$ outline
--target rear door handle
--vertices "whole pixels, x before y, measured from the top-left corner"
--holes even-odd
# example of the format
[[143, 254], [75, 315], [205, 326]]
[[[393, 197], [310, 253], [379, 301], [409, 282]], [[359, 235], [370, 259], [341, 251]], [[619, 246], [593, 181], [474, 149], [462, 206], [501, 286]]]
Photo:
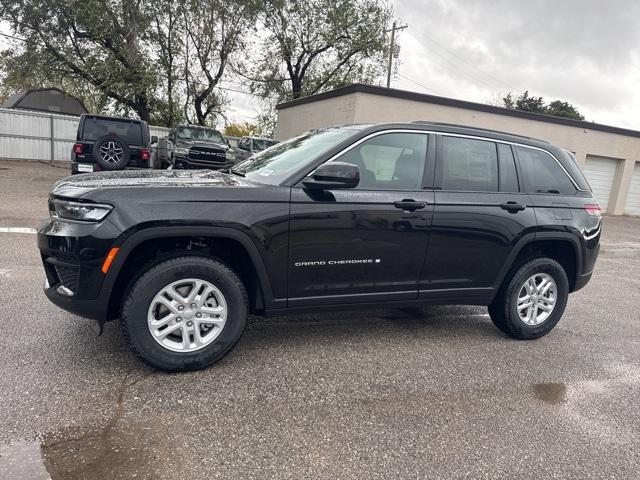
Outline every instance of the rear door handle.
[[519, 211], [525, 210], [526, 206], [517, 202], [513, 201], [508, 201], [510, 202], [503, 203], [499, 206], [503, 209], [511, 213], [515, 213]]
[[420, 209], [426, 208], [426, 202], [421, 201], [417, 201], [410, 199], [405, 199], [401, 201], [397, 201], [393, 202], [394, 207], [401, 209], [405, 211], [414, 211]]

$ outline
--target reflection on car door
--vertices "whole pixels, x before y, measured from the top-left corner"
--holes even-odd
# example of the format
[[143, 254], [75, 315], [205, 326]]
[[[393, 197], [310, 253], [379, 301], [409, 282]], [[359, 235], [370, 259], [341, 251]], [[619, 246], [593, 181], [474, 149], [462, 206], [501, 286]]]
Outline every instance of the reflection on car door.
[[[432, 178], [432, 172], [424, 172], [428, 148], [431, 143], [426, 133], [382, 133], [355, 144], [351, 149], [333, 160], [356, 164], [360, 170], [360, 184], [354, 189], [323, 191], [308, 190], [298, 186], [292, 189], [289, 268], [289, 306], [305, 306], [335, 303], [417, 299], [419, 273], [426, 254], [432, 217], [434, 193], [422, 189], [427, 176]], [[429, 152], [435, 157], [435, 148]]]
[[469, 304], [491, 295], [492, 288], [515, 243], [536, 225], [534, 210], [528, 206], [528, 196], [520, 191], [513, 153], [510, 145], [496, 142], [438, 134], [435, 181], [435, 202], [432, 233], [424, 269], [420, 279], [420, 298], [446, 298], [454, 290], [467, 289]]

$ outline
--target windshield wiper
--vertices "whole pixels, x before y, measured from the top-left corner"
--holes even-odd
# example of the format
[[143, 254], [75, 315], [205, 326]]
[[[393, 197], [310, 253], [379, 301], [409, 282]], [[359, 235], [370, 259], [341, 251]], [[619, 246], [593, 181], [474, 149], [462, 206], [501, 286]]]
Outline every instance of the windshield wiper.
[[242, 177], [244, 177], [246, 176], [245, 173], [238, 170], [236, 170], [232, 168], [231, 168], [227, 170], [222, 170]]

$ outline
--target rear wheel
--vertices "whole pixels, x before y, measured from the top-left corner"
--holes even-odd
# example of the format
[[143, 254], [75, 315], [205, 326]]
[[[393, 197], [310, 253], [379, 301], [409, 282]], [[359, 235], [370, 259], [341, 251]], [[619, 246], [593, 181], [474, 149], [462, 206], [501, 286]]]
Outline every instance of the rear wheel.
[[167, 371], [186, 371], [206, 368], [221, 359], [235, 346], [244, 329], [248, 312], [247, 294], [240, 279], [229, 267], [213, 259], [203, 257], [187, 256], [166, 261], [151, 268], [139, 277], [130, 290], [123, 304], [121, 322], [125, 337], [132, 351], [146, 363], [156, 368]]
[[493, 302], [489, 307], [490, 316], [496, 327], [513, 338], [526, 340], [542, 337], [554, 328], [562, 316], [568, 299], [569, 287], [567, 276], [562, 266], [556, 260], [544, 257], [531, 260], [521, 266], [511, 273], [505, 280], [502, 287]]

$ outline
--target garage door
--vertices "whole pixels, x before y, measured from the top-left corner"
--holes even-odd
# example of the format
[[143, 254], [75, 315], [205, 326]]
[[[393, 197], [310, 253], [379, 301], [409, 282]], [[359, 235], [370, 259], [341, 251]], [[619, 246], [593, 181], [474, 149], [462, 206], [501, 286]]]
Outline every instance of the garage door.
[[602, 207], [603, 211], [607, 211], [607, 207], [615, 176], [618, 161], [614, 159], [609, 159], [605, 158], [588, 156], [584, 168], [584, 173], [593, 191], [595, 197]]
[[629, 190], [626, 202], [625, 213], [633, 215], [640, 215], [640, 162], [636, 162], [633, 171]]

